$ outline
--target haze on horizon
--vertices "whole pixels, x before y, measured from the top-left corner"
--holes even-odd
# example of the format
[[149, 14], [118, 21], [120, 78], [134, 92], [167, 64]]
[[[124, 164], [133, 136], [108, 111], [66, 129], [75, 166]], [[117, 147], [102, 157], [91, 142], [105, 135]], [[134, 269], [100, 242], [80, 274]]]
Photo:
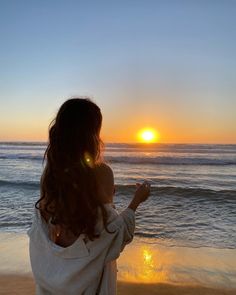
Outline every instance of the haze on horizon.
[[154, 128], [160, 136], [159, 141], [166, 143], [236, 143], [236, 57], [236, 1], [120, 1], [114, 4], [109, 1], [39, 1], [2, 1], [0, 12], [0, 62], [0, 141], [47, 141], [48, 126], [62, 103], [68, 98], [78, 96], [90, 96], [100, 107], [103, 114], [103, 122], [102, 137], [105, 142], [136, 142], [138, 130], [145, 128]]

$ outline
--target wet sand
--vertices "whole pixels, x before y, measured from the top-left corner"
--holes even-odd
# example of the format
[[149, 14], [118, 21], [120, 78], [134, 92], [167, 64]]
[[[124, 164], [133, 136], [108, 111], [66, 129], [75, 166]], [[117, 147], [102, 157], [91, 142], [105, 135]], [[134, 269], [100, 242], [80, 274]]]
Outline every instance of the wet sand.
[[[146, 242], [135, 239], [121, 254], [118, 260], [118, 274], [117, 295], [152, 295], [156, 294], [161, 295], [220, 295], [231, 295], [236, 294], [236, 249], [189, 248], [187, 247], [170, 247], [151, 243], [148, 239]], [[0, 295], [26, 295], [35, 294], [34, 289], [35, 288], [29, 261], [28, 244], [28, 239], [25, 234], [1, 233], [0, 238]]]
[[[235, 294], [235, 291], [228, 290], [224, 290], [209, 288], [198, 286], [178, 286], [167, 284], [160, 283], [158, 284], [148, 284], [134, 283], [118, 282], [117, 289], [117, 295], [172, 295], [200, 295], [231, 295]], [[13, 275], [0, 275], [0, 295], [34, 295], [34, 283], [33, 278], [29, 276]]]

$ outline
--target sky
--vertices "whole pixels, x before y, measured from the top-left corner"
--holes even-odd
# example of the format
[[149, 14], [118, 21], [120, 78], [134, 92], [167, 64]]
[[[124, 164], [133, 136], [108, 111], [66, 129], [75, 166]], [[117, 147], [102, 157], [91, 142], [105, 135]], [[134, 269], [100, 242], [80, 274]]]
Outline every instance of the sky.
[[103, 116], [102, 138], [106, 142], [137, 142], [137, 133], [140, 129], [150, 127], [158, 131], [160, 143], [236, 143], [236, 1], [228, 0], [168, 1], [135, 0], [105, 1], [62, 1], [58, 0], [26, 1], [0, 0], [0, 141], [46, 141], [48, 137], [48, 126], [62, 103], [70, 97], [89, 96], [100, 106]]

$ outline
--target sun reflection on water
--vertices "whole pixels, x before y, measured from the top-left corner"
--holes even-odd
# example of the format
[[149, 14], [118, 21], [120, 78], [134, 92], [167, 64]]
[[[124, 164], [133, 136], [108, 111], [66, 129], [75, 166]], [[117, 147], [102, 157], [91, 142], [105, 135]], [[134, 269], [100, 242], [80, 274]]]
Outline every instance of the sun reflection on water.
[[152, 263], [152, 254], [146, 249], [143, 250], [143, 255], [145, 263], [150, 264]]
[[155, 275], [154, 268], [154, 259], [152, 254], [150, 250], [146, 246], [143, 250], [142, 248], [143, 264], [143, 271], [142, 276], [144, 281], [150, 281], [153, 277]]
[[136, 240], [125, 248], [118, 260], [118, 280], [133, 283], [149, 283], [190, 284], [200, 284], [208, 286], [219, 286], [228, 287], [229, 285], [236, 287], [236, 281], [235, 276], [230, 275], [235, 271], [236, 261], [236, 249], [230, 249], [197, 248], [179, 247], [170, 247], [156, 243], [155, 244]]
[[154, 283], [159, 282], [167, 282], [167, 273], [164, 269], [162, 264], [162, 260], [159, 254], [157, 249], [153, 250], [150, 246], [144, 244], [143, 246], [132, 249], [132, 255], [128, 255], [125, 253], [120, 257], [119, 262], [119, 279], [130, 282]]
[[149, 282], [147, 283], [156, 282], [161, 282], [165, 281], [166, 277], [166, 273], [162, 270], [162, 266], [160, 260], [159, 258], [158, 260], [158, 252], [154, 253], [152, 249], [147, 246], [145, 246], [140, 249], [142, 254], [143, 259], [143, 263], [141, 268], [140, 277], [142, 282]]

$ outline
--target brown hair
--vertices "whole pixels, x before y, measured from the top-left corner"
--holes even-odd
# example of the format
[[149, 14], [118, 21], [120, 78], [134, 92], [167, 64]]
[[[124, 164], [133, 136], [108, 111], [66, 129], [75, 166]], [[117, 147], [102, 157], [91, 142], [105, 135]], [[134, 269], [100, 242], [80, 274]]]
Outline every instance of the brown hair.
[[47, 216], [52, 217], [53, 224], [58, 224], [67, 228], [75, 235], [83, 233], [91, 240], [99, 236], [95, 232], [95, 228], [99, 215], [99, 207], [105, 228], [107, 224], [107, 214], [103, 204], [98, 195], [98, 188], [94, 168], [97, 164], [101, 162], [101, 147], [103, 147], [103, 143], [100, 138], [100, 131], [102, 123], [102, 115], [98, 106], [89, 99], [85, 98], [73, 98], [64, 102], [60, 108], [55, 119], [49, 124], [49, 142], [44, 155], [43, 162], [47, 159], [40, 183], [40, 199], [36, 202], [35, 207], [41, 211], [42, 216]]

